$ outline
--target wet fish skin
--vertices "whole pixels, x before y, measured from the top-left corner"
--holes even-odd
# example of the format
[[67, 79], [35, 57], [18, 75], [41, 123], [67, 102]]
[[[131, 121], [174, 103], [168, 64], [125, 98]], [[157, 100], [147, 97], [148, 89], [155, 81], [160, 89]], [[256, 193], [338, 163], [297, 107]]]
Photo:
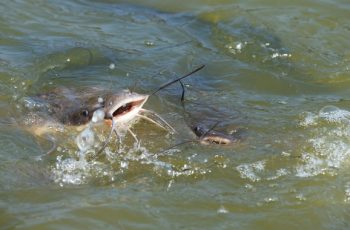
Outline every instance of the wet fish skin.
[[205, 144], [216, 144], [225, 145], [232, 144], [236, 142], [240, 141], [240, 138], [220, 132], [208, 129], [200, 125], [192, 125], [191, 128], [192, 130], [199, 139], [200, 143]]

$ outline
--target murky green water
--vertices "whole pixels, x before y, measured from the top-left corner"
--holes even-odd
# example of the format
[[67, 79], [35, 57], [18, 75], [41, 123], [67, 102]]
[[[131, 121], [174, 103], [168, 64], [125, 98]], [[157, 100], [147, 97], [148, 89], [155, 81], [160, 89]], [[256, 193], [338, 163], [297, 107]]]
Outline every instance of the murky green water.
[[[187, 1], [181, 4], [174, 1], [135, 1], [131, 2], [78, 0], [72, 1], [23, 1], [19, 0], [0, 3], [0, 192], [0, 225], [2, 229], [262, 229], [349, 229], [350, 177], [350, 50], [350, 3], [339, 0], [281, 2], [277, 1]], [[75, 139], [80, 131], [64, 130], [57, 138], [57, 145], [53, 153], [38, 160], [38, 156], [49, 150], [52, 143], [29, 133], [21, 123], [25, 116], [25, 98], [59, 86], [75, 88], [96, 86], [115, 91], [130, 88], [141, 93], [148, 93], [163, 83], [188, 72], [201, 64], [207, 64], [204, 69], [186, 81], [186, 112], [180, 104], [181, 87], [175, 85], [151, 97], [144, 108], [155, 110], [179, 132], [172, 135], [146, 121], [142, 120], [132, 127], [141, 142], [141, 149], [134, 148], [132, 136], [127, 136], [118, 152], [115, 138], [107, 148], [104, 160], [90, 160], [95, 150], [79, 158]], [[209, 127], [221, 120], [216, 129], [229, 133], [238, 128], [244, 133], [244, 141], [234, 146], [204, 146], [196, 142], [180, 145], [169, 151], [160, 151], [183, 141], [195, 138], [187, 126], [197, 121]], [[107, 129], [96, 130], [96, 139], [102, 140], [109, 134]]]

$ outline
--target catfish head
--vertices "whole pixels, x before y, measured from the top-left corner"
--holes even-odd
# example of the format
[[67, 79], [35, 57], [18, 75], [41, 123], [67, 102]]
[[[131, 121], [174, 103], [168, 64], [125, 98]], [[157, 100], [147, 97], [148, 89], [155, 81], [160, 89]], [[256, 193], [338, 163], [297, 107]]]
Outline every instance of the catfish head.
[[104, 104], [105, 119], [110, 120], [118, 124], [126, 124], [132, 121], [141, 111], [143, 106], [146, 102], [149, 96], [145, 94], [140, 94], [133, 92], [128, 91], [130, 90], [123, 90], [122, 92], [114, 94], [107, 95]]

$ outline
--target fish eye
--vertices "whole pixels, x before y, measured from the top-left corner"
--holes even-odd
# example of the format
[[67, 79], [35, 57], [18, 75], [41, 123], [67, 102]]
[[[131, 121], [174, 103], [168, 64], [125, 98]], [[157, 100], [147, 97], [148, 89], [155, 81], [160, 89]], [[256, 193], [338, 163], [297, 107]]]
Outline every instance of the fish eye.
[[89, 114], [88, 110], [83, 110], [82, 113], [83, 116], [87, 117]]

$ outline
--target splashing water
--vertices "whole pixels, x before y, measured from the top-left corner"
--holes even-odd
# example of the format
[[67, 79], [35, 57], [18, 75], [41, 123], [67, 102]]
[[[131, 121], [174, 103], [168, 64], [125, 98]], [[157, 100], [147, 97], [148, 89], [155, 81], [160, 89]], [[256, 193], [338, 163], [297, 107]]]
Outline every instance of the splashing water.
[[325, 106], [320, 110], [318, 114], [310, 113], [311, 112], [304, 114], [304, 118], [300, 121], [299, 126], [310, 129], [313, 135], [307, 142], [311, 147], [311, 151], [304, 151], [301, 155], [302, 164], [298, 165], [296, 168], [296, 175], [300, 177], [307, 177], [316, 176], [320, 174], [336, 175], [338, 170], [342, 168], [350, 158], [350, 112], [346, 110], [340, 109], [334, 106]]
[[[109, 148], [105, 150], [107, 163], [87, 159], [86, 156], [96, 154], [95, 144], [96, 144], [94, 129], [92, 129], [104, 120], [105, 114], [103, 110], [95, 110], [91, 121], [84, 130], [77, 135], [75, 142], [78, 148], [77, 152], [78, 159], [70, 156], [65, 157], [63, 156], [58, 156], [55, 166], [51, 169], [53, 180], [61, 186], [68, 184], [83, 184], [87, 183], [92, 179], [100, 178], [104, 177], [113, 182], [115, 175], [118, 171], [110, 167], [117, 161], [119, 162], [120, 170], [127, 170], [130, 161], [138, 161], [142, 164], [150, 164], [154, 165], [155, 170], [168, 170], [171, 166], [171, 165], [161, 161], [148, 152], [146, 148], [135, 145], [130, 148], [125, 148], [125, 146], [119, 146], [117, 152], [113, 151]], [[117, 129], [115, 130], [120, 140], [124, 140], [126, 133], [126, 129]]]
[[76, 143], [78, 147], [81, 152], [85, 152], [89, 149], [94, 145], [95, 141], [94, 133], [92, 131], [90, 127], [89, 127], [85, 129], [77, 136], [76, 141]]
[[77, 135], [75, 141], [78, 148], [74, 157], [70, 156], [58, 156], [55, 166], [51, 169], [53, 180], [61, 186], [68, 184], [85, 184], [92, 180], [105, 178], [101, 181], [114, 181], [117, 174], [121, 174], [130, 169], [130, 165], [134, 165], [133, 162], [144, 165], [150, 170], [158, 174], [170, 176], [172, 178], [184, 176], [197, 176], [206, 174], [211, 172], [211, 169], [202, 166], [209, 164], [206, 160], [203, 164], [196, 162], [191, 162], [192, 158], [183, 164], [175, 167], [172, 163], [159, 159], [157, 154], [152, 153], [145, 147], [141, 146], [135, 142], [133, 146], [124, 145], [124, 141], [127, 134], [127, 127], [119, 126], [114, 130], [117, 136], [118, 144], [118, 148], [115, 149], [109, 146], [104, 149], [104, 155], [103, 162], [94, 158], [92, 159], [86, 156], [96, 156], [98, 142], [101, 138], [95, 131], [94, 127], [104, 120], [104, 114], [103, 110], [97, 110], [94, 113], [91, 121], [83, 131]]
[[[103, 121], [105, 116], [105, 111], [104, 113], [103, 109], [98, 109], [100, 110], [96, 110], [93, 114], [91, 122], [92, 121], [94, 123], [99, 123]], [[101, 101], [99, 100], [99, 102], [103, 102]]]
[[319, 112], [319, 113], [318, 117], [325, 120], [329, 122], [333, 122], [338, 123], [343, 122], [348, 123], [350, 118], [350, 113], [349, 111], [340, 109], [335, 106], [324, 106]]
[[92, 127], [103, 121], [105, 116], [104, 111], [101, 109], [95, 111], [91, 121], [88, 125], [83, 131], [78, 134], [75, 140], [77, 146], [79, 150], [77, 151], [78, 159], [73, 158], [69, 157], [63, 160], [63, 156], [58, 156], [55, 166], [52, 169], [52, 176], [55, 182], [60, 184], [62, 186], [65, 184], [82, 184], [86, 183], [91, 176], [95, 174], [101, 174], [105, 176], [106, 172], [102, 173], [102, 164], [98, 162], [94, 161], [87, 161], [85, 156], [89, 153], [94, 154], [95, 136]]
[[83, 130], [76, 138], [76, 143], [80, 151], [81, 152], [85, 152], [90, 149], [92, 148], [95, 143], [95, 136], [92, 130], [93, 125], [102, 122], [104, 119], [105, 114], [104, 112], [101, 108], [100, 110], [96, 110], [93, 114], [91, 122], [87, 125], [89, 126]]
[[251, 180], [252, 182], [256, 182], [261, 180], [261, 177], [257, 174], [264, 171], [266, 162], [264, 161], [258, 161], [250, 164], [242, 164], [236, 167], [237, 170], [240, 174], [241, 178], [243, 178]]

